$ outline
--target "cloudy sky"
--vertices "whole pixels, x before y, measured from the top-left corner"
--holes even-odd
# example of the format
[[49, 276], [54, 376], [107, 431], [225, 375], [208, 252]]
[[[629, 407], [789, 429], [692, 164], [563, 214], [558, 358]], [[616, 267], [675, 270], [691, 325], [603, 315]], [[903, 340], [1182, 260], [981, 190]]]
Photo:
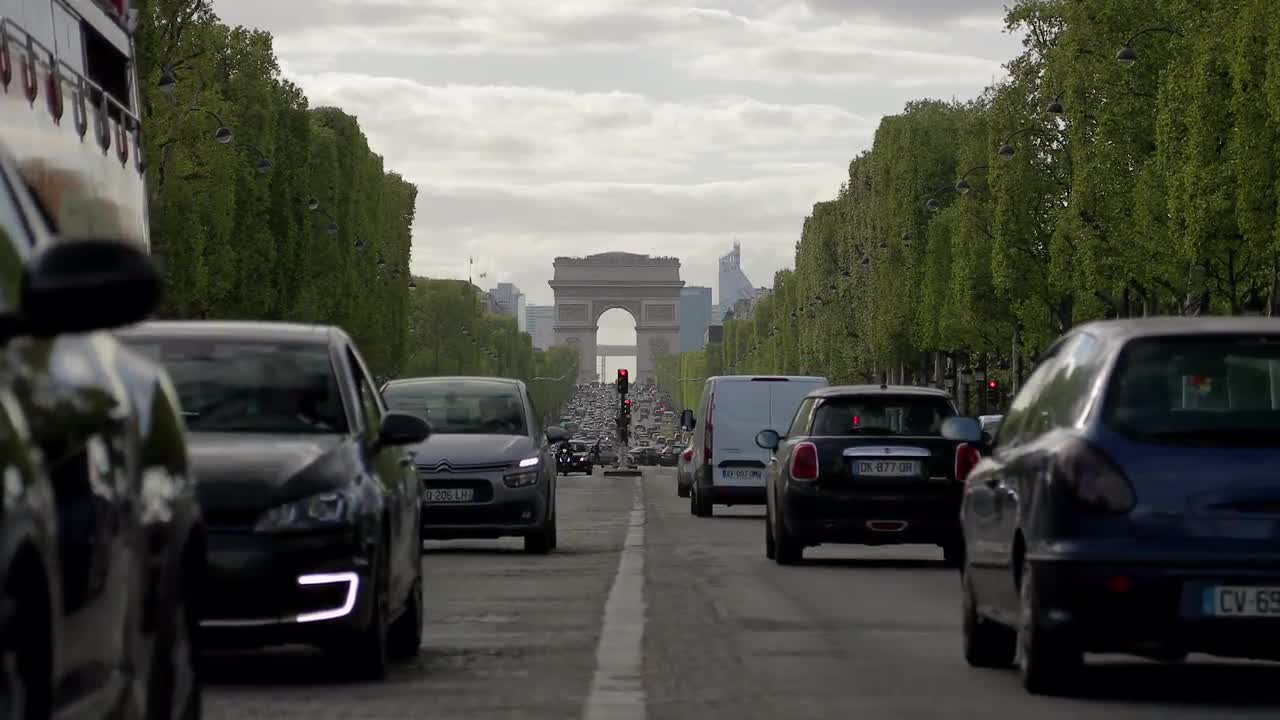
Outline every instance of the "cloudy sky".
[[[357, 116], [377, 153], [420, 188], [412, 267], [417, 275], [466, 278], [470, 256], [484, 283], [515, 282], [534, 304], [549, 304], [553, 257], [619, 250], [678, 256], [686, 283], [715, 287], [716, 259], [738, 239], [743, 245], [744, 269], [756, 284], [771, 284], [774, 271], [791, 265], [801, 225], [813, 203], [833, 197], [853, 156], [869, 146], [878, 119], [918, 97], [969, 98], [1003, 74], [1002, 64], [1019, 52], [1021, 40], [1003, 32], [1003, 0], [212, 0], [223, 21], [272, 31], [282, 69], [319, 105], [336, 105]], [[609, 318], [601, 332], [601, 342], [631, 342], [630, 318]]]

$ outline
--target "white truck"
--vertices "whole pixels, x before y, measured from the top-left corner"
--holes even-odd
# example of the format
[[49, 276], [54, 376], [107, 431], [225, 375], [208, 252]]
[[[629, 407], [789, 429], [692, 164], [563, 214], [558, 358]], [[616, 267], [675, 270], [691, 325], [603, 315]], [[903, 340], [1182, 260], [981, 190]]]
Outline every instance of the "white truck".
[[140, 113], [140, 97], [131, 27], [135, 21], [127, 0], [0, 0], [0, 132], [24, 179], [41, 204], [48, 222], [62, 239], [126, 240], [150, 248]]

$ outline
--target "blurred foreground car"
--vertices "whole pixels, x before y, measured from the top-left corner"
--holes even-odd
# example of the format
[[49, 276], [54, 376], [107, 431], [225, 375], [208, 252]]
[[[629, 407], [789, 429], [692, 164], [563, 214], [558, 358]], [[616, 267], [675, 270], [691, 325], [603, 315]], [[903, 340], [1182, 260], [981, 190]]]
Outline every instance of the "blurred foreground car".
[[389, 660], [411, 656], [419, 650], [423, 617], [423, 586], [418, 529], [421, 495], [404, 447], [426, 439], [429, 427], [420, 417], [386, 410], [355, 344], [342, 331], [332, 327], [248, 322], [153, 322], [121, 334], [131, 347], [168, 367], [181, 397], [208, 535], [209, 583], [200, 624], [203, 638], [212, 646], [242, 648], [304, 643], [331, 650], [357, 676], [373, 679], [385, 674]]
[[391, 407], [431, 422], [432, 438], [416, 447], [414, 460], [423, 488], [422, 537], [429, 539], [523, 537], [525, 552], [545, 554], [557, 547], [557, 460], [553, 444], [568, 440], [568, 432], [557, 426], [542, 428], [523, 381], [483, 377], [432, 377], [394, 380], [383, 387], [383, 396]]
[[[203, 576], [202, 533], [177, 398], [164, 370], [125, 349], [103, 330], [137, 322], [149, 314], [159, 298], [160, 277], [140, 244], [59, 236], [0, 147], [0, 335], [6, 351], [0, 358], [0, 457], [5, 463], [5, 487], [0, 496], [0, 718], [92, 717], [199, 717], [202, 694], [195, 666], [193, 629]], [[0, 125], [26, 108], [0, 98]], [[0, 32], [18, 32], [7, 17], [0, 13]]]
[[1190, 652], [1280, 661], [1280, 368], [1280, 321], [1261, 318], [1169, 318], [1092, 323], [1073, 330], [1050, 348], [1008, 410], [991, 454], [979, 462], [967, 479], [962, 519], [968, 550], [963, 578], [964, 654], [974, 666], [1007, 666], [1019, 655], [1023, 686], [1035, 693], [1069, 691], [1086, 652], [1127, 653], [1176, 662]]

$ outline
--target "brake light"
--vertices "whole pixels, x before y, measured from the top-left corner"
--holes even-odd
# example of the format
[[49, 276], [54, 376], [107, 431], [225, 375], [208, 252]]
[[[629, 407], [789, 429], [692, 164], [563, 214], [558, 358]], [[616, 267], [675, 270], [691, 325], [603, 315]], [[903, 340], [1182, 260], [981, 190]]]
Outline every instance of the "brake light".
[[981, 459], [981, 455], [975, 447], [967, 443], [962, 443], [957, 446], [955, 456], [954, 477], [957, 482], [963, 483]]
[[693, 448], [689, 448], [682, 452], [682, 459], [686, 461], [692, 461], [693, 455]]
[[1097, 512], [1123, 514], [1131, 511], [1136, 504], [1136, 495], [1133, 487], [1125, 475], [1104, 452], [1087, 442], [1080, 440], [1065, 447], [1059, 454], [1053, 470], [1053, 481], [1058, 484], [1084, 509]]
[[815, 445], [810, 442], [803, 442], [796, 445], [792, 451], [789, 476], [795, 480], [811, 481], [818, 479], [819, 473], [818, 453]]

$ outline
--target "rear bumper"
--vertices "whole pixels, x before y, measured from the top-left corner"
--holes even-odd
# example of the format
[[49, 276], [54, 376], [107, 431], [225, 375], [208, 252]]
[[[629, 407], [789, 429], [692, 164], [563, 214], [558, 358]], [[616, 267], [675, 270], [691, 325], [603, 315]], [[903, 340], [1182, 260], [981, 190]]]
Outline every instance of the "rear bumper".
[[764, 484], [756, 485], [734, 485], [714, 484], [714, 474], [722, 468], [707, 465], [703, 465], [697, 474], [698, 493], [710, 498], [713, 504], [732, 505], [766, 505], [766, 489]]
[[807, 542], [879, 545], [908, 544], [929, 544], [942, 545], [962, 541], [959, 517], [961, 498], [959, 489], [948, 489], [919, 497], [904, 495], [893, 497], [878, 497], [834, 492], [789, 483], [783, 490], [779, 515], [790, 534]]
[[[1280, 589], [1280, 565], [1268, 568], [1219, 566], [1210, 568], [1196, 563], [1153, 565], [1103, 562], [1093, 559], [1083, 563], [1069, 556], [1034, 553], [1031, 558], [1037, 593], [1043, 604], [1036, 624], [1073, 637], [1086, 652], [1150, 653], [1155, 652], [1198, 652], [1227, 657], [1280, 660], [1280, 613], [1266, 617], [1217, 617], [1210, 608], [1216, 598], [1215, 586], [1271, 587]], [[1280, 603], [1280, 590], [1271, 594], [1274, 603]]]

